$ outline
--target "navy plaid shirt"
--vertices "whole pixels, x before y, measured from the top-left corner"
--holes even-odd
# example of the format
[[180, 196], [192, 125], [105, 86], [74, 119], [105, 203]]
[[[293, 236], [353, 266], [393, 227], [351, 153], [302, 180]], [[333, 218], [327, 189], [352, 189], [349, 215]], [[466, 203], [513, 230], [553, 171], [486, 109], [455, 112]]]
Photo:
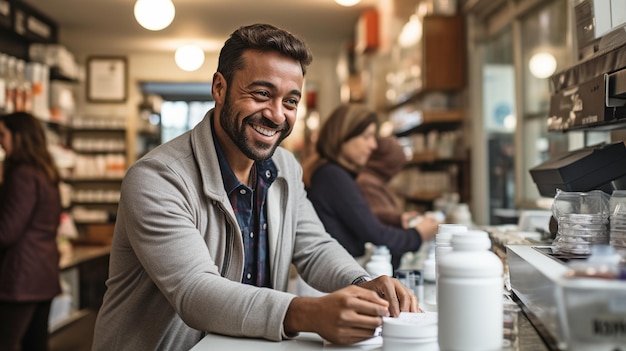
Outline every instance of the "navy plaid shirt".
[[229, 165], [214, 134], [214, 141], [224, 185], [232, 206], [243, 237], [245, 262], [242, 283], [263, 287], [271, 287], [271, 282], [268, 253], [269, 249], [267, 234], [266, 208], [265, 203], [268, 188], [276, 178], [277, 168], [272, 160], [258, 161], [252, 166], [256, 168], [256, 185], [253, 189], [242, 183], [237, 179]]

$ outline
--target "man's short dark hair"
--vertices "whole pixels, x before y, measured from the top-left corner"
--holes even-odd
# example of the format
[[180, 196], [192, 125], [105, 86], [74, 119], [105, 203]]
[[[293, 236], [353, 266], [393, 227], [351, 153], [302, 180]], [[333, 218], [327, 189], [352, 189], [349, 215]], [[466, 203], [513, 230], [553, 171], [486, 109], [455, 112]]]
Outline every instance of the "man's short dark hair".
[[302, 69], [303, 75], [306, 74], [306, 68], [312, 61], [312, 54], [305, 42], [287, 31], [268, 24], [255, 24], [247, 26], [243, 26], [234, 31], [224, 45], [220, 52], [217, 71], [223, 75], [227, 83], [231, 83], [235, 71], [242, 68], [243, 64], [242, 56], [243, 52], [250, 49], [264, 51], [274, 51], [297, 60], [300, 64]]

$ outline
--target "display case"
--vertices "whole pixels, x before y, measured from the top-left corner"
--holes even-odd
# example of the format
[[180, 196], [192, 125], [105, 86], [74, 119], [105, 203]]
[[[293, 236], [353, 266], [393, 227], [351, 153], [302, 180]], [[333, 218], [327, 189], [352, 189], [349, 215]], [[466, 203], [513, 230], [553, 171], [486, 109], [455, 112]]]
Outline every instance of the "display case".
[[396, 188], [406, 201], [413, 204], [420, 210], [429, 210], [433, 208], [433, 201], [447, 193], [454, 192], [459, 193], [459, 201], [469, 202], [469, 152], [463, 139], [465, 120], [465, 114], [462, 97], [466, 83], [465, 36], [465, 24], [463, 16], [435, 15], [427, 15], [420, 19], [411, 19], [421, 25], [421, 37], [412, 44], [400, 43], [392, 49], [391, 57], [393, 70], [387, 75], [386, 112], [394, 134], [399, 137], [410, 160], [399, 177], [402, 185]]
[[76, 155], [74, 166], [71, 174], [64, 180], [72, 186], [71, 206], [71, 212], [79, 233], [79, 240], [95, 243], [109, 244], [112, 238], [114, 225], [120, 194], [121, 183], [127, 167], [125, 119], [88, 118], [75, 119], [69, 132], [69, 142]]

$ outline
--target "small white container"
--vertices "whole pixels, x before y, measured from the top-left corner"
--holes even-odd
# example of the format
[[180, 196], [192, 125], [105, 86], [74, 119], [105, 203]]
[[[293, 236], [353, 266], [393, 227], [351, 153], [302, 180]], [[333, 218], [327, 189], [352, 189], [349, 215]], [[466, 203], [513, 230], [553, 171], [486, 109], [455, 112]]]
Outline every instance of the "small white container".
[[435, 282], [434, 297], [433, 301], [428, 301], [429, 303], [434, 305], [434, 309], [436, 310], [437, 300], [437, 283], [438, 277], [437, 269], [438, 263], [441, 257], [448, 253], [452, 251], [452, 247], [451, 243], [452, 237], [454, 233], [464, 233], [468, 232], [467, 226], [459, 224], [439, 224], [438, 228], [438, 232], [435, 237], [435, 251], [434, 274], [433, 278]]
[[439, 317], [438, 330], [438, 342], [441, 350], [475, 350], [479, 351], [498, 350], [502, 349], [503, 335], [503, 264], [497, 255], [490, 251], [491, 244], [487, 232], [474, 230], [463, 233], [454, 233], [452, 240], [453, 251], [440, 258], [438, 269], [439, 275], [437, 297]]
[[373, 254], [368, 261], [365, 266], [366, 271], [374, 278], [378, 277], [382, 275], [386, 275], [393, 278], [393, 267], [391, 261], [391, 256], [386, 246], [377, 246]]
[[402, 312], [398, 318], [386, 317], [383, 320], [382, 332], [383, 344], [383, 351], [438, 351], [437, 336], [438, 331], [437, 324], [437, 313], [416, 313]]

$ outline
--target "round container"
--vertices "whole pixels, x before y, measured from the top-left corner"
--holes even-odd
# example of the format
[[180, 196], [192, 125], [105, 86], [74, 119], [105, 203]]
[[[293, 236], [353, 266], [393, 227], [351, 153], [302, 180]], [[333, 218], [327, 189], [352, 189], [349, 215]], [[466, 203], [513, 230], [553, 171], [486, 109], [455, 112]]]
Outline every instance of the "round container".
[[365, 267], [366, 271], [374, 278], [378, 277], [382, 275], [386, 275], [392, 277], [393, 275], [393, 269], [392, 265], [390, 261], [387, 257], [383, 255], [378, 255], [376, 254], [371, 256], [370, 260], [367, 263]]
[[468, 227], [461, 224], [438, 224], [438, 232], [435, 237], [435, 259], [433, 272], [434, 274], [433, 279], [435, 283], [433, 298], [426, 301], [431, 304], [430, 308], [436, 310], [437, 286], [437, 270], [438, 260], [446, 254], [452, 251], [451, 239], [454, 233], [464, 233], [468, 232]]
[[382, 334], [384, 351], [407, 351], [411, 350], [418, 351], [427, 351], [429, 350], [438, 351], [437, 335], [438, 331], [436, 314], [402, 312], [398, 318], [387, 317], [383, 318]]
[[418, 301], [421, 308], [427, 311], [437, 311], [436, 300], [436, 281], [435, 262], [435, 258], [429, 258], [423, 262], [424, 281], [423, 290], [423, 299]]
[[562, 216], [558, 218], [558, 224], [565, 222], [575, 224], [600, 224], [609, 222], [607, 216], [600, 214], [568, 214]]
[[438, 342], [441, 350], [501, 350], [503, 341], [503, 264], [496, 254], [490, 251], [491, 243], [487, 233], [483, 231], [470, 231], [463, 234], [454, 234], [452, 241], [453, 251], [441, 257], [438, 268]]
[[559, 223], [559, 230], [589, 230], [598, 231], [607, 230], [608, 228], [608, 224], [606, 223], [594, 224], [572, 223], [563, 221]]

